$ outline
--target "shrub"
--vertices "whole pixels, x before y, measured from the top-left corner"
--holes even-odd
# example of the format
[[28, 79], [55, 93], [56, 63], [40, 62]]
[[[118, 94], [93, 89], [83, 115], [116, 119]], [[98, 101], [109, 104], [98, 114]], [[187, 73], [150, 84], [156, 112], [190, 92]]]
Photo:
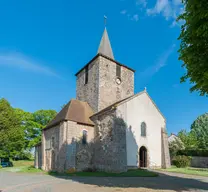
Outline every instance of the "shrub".
[[84, 172], [97, 172], [96, 168], [88, 168], [84, 170], [82, 171]]
[[194, 156], [208, 157], [208, 150], [202, 150], [198, 149], [196, 150], [179, 150], [177, 153], [177, 155]]
[[3, 168], [0, 164], [0, 169]]
[[191, 162], [191, 158], [187, 156], [177, 156], [173, 159], [173, 163], [176, 167], [180, 168], [184, 168], [189, 166]]

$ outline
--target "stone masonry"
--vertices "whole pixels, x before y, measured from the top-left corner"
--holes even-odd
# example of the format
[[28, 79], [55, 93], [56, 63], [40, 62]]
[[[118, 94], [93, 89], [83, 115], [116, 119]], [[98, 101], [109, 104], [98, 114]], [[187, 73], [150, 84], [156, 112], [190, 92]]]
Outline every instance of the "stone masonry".
[[88, 76], [88, 82], [86, 85], [84, 81], [85, 79], [85, 68], [77, 74], [77, 99], [79, 100], [88, 102], [90, 106], [91, 106], [95, 113], [116, 102], [123, 99], [133, 95], [134, 93], [134, 72], [131, 70], [121, 65], [121, 83], [120, 85], [116, 83], [116, 66], [119, 64], [111, 59], [104, 57], [106, 56], [99, 55], [89, 64], [88, 69], [89, 69]]
[[162, 155], [161, 154], [162, 161], [162, 168], [169, 168], [171, 167], [170, 160], [169, 147], [168, 140], [168, 136], [164, 127], [163, 129], [162, 127], [161, 131], [161, 135], [162, 143], [161, 141], [162, 147], [161, 145]]
[[112, 172], [123, 172], [127, 171], [127, 166], [126, 143], [126, 126], [123, 120], [119, 118], [116, 117], [116, 113], [115, 110], [109, 110], [94, 116], [91, 118], [96, 122], [95, 133], [95, 146], [94, 151], [95, 155], [93, 159], [93, 164], [96, 169], [101, 171]]

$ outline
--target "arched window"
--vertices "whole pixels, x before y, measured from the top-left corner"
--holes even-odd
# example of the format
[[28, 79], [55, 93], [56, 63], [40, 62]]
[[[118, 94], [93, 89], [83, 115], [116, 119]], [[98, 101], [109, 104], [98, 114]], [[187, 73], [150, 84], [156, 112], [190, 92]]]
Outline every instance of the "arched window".
[[82, 140], [82, 144], [87, 144], [87, 131], [85, 130], [83, 130]]
[[141, 136], [146, 137], [146, 124], [147, 123], [143, 122], [141, 124]]

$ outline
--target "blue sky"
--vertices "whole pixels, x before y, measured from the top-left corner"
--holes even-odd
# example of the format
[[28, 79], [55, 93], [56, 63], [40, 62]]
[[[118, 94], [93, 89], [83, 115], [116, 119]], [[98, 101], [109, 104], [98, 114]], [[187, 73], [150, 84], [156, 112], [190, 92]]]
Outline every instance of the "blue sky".
[[18, 0], [0, 1], [0, 16], [1, 20], [0, 31], [0, 96], [9, 100], [13, 106], [32, 112], [39, 109], [54, 109], [59, 111], [62, 105], [71, 99], [76, 97], [75, 73], [93, 57], [96, 55], [98, 47], [104, 28], [103, 16], [107, 15], [108, 19], [107, 23], [107, 27], [116, 60], [136, 70], [135, 79], [135, 94], [147, 87], [148, 92], [167, 119], [167, 128], [169, 133], [177, 133], [181, 128], [189, 129], [191, 124], [196, 117], [206, 112], [208, 108], [208, 101], [206, 97], [202, 97], [197, 93], [189, 93], [190, 83], [180, 84], [180, 77], [183, 75], [184, 71], [178, 58], [179, 41], [177, 39], [180, 33], [180, 23], [175, 22], [176, 16], [184, 10], [179, 0], [83, 0], [75, 1], [61, 0], [57, 1], [53, 0]]

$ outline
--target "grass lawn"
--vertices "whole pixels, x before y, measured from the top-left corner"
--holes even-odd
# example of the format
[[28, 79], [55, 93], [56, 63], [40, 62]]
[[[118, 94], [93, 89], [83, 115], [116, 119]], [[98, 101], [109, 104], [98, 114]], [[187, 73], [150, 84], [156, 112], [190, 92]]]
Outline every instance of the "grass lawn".
[[13, 167], [11, 167], [1, 168], [0, 171], [16, 172], [21, 173], [43, 173], [45, 172], [39, 169], [34, 168], [34, 161], [22, 160], [18, 160], [20, 161], [12, 161], [13, 165]]
[[50, 175], [59, 175], [72, 176], [89, 177], [154, 177], [158, 176], [158, 174], [153, 172], [151, 172], [147, 170], [139, 169], [135, 169], [137, 170], [129, 170], [128, 172], [118, 173], [114, 173], [98, 172], [82, 172], [70, 173], [60, 174], [53, 172], [49, 172]]
[[204, 168], [194, 168], [190, 167], [184, 168], [179, 168], [172, 166], [174, 167], [172, 167], [168, 169], [160, 169], [163, 171], [172, 172], [185, 174], [194, 175], [204, 176], [208, 177], [208, 169]]

